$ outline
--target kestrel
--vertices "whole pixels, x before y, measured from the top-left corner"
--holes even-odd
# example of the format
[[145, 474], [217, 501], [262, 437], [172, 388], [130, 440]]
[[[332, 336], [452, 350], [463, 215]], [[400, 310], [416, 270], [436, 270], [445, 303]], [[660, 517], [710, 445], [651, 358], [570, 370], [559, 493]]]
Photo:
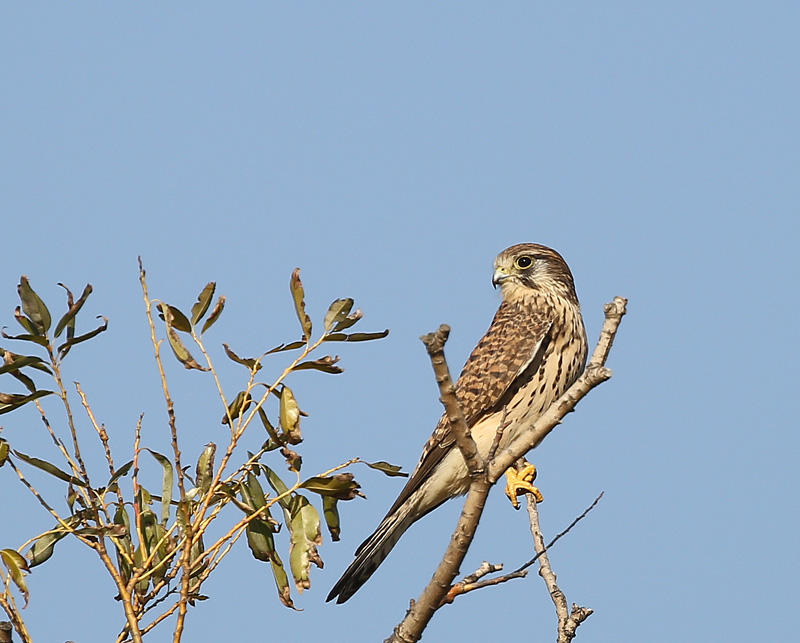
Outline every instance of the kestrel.
[[[501, 423], [505, 424], [499, 447], [503, 448], [532, 425], [542, 414], [583, 372], [587, 354], [587, 340], [572, 275], [565, 261], [556, 251], [538, 244], [517, 244], [501, 252], [494, 261], [493, 285], [501, 287], [502, 301], [488, 330], [471, 354], [456, 384], [456, 395], [481, 458], [486, 459]], [[393, 505], [376, 530], [355, 552], [355, 559], [332, 589], [326, 600], [344, 603], [369, 579], [407, 529], [416, 521], [449, 499], [466, 493], [470, 482], [465, 462], [444, 414], [423, 451], [418, 464]]]

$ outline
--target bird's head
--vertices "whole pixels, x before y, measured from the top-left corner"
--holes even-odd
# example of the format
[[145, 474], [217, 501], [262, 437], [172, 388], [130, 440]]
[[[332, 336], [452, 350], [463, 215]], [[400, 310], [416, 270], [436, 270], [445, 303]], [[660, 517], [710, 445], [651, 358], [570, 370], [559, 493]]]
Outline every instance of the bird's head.
[[499, 254], [495, 260], [492, 282], [495, 287], [500, 286], [504, 300], [510, 300], [524, 295], [532, 290], [558, 294], [577, 303], [573, 278], [569, 268], [559, 253], [548, 247], [539, 244], [525, 243], [512, 246]]

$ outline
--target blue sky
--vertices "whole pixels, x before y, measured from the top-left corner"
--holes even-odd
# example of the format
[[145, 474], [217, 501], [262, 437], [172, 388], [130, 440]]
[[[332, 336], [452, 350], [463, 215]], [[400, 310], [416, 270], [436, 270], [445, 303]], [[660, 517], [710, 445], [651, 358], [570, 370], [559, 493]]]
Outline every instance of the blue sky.
[[[128, 447], [139, 412], [145, 414], [145, 439], [155, 449], [166, 449], [164, 413], [137, 281], [136, 257], [143, 256], [153, 295], [187, 308], [206, 281], [215, 280], [229, 304], [209, 343], [227, 342], [241, 354], [256, 354], [298, 334], [287, 286], [292, 269], [301, 266], [310, 313], [319, 319], [332, 299], [350, 295], [365, 312], [362, 330], [392, 330], [380, 343], [341, 346], [343, 376], [298, 373], [291, 383], [305, 411], [304, 471], [312, 474], [353, 456], [393, 461], [411, 470], [441, 411], [420, 335], [446, 322], [454, 328], [447, 352], [456, 371], [488, 325], [499, 298], [490, 283], [493, 256], [510, 244], [532, 240], [558, 248], [573, 269], [591, 341], [602, 324], [602, 304], [619, 293], [631, 301], [608, 365], [615, 371], [536, 452], [544, 529], [554, 535], [604, 490], [604, 501], [550, 555], [567, 598], [597, 610], [578, 632], [585, 641], [742, 641], [786, 639], [791, 620], [775, 617], [798, 597], [797, 292], [799, 236], [798, 9], [789, 3], [189, 3], [118, 5], [6, 4], [1, 19], [0, 208], [4, 225], [0, 298], [3, 325], [12, 326], [19, 274], [26, 274], [47, 302], [62, 302], [59, 280], [78, 291], [89, 281], [95, 289], [86, 314], [110, 317], [109, 331], [67, 359], [67, 380], [79, 380], [120, 451]], [[452, 502], [413, 527], [365, 588], [343, 607], [323, 603], [328, 590], [390, 505], [403, 482], [356, 469], [368, 498], [342, 506], [342, 542], [322, 545], [325, 569], [316, 571], [294, 614], [279, 605], [269, 571], [239, 545], [206, 588], [211, 599], [191, 612], [186, 640], [307, 636], [369, 641], [384, 639], [428, 580], [448, 541], [459, 507]], [[25, 615], [37, 640], [111, 641], [122, 619], [112, 589], [89, 554], [69, 544], [28, 578], [33, 598]], [[532, 641], [553, 641], [556, 617], [539, 577], [477, 592], [440, 611], [425, 640], [467, 640], [529, 632]], [[225, 436], [209, 379], [175, 365], [169, 371], [188, 457]], [[513, 566], [530, 558], [526, 519], [495, 492], [463, 571], [468, 574], [485, 559]], [[0, 546], [16, 546], [51, 521], [13, 486], [10, 470], [0, 470]], [[35, 415], [4, 415], [3, 436], [20, 449], [47, 449]], [[242, 374], [219, 355], [224, 382], [235, 393]]]

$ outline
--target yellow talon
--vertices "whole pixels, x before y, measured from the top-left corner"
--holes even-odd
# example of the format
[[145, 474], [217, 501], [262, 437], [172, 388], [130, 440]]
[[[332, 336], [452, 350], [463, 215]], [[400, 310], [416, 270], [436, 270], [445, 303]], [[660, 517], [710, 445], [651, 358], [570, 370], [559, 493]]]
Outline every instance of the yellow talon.
[[525, 460], [524, 466], [519, 470], [513, 466], [506, 471], [507, 482], [505, 492], [515, 509], [519, 509], [519, 503], [516, 497], [528, 493], [533, 493], [537, 503], [541, 503], [544, 499], [539, 489], [532, 484], [535, 479], [537, 474], [536, 467]]

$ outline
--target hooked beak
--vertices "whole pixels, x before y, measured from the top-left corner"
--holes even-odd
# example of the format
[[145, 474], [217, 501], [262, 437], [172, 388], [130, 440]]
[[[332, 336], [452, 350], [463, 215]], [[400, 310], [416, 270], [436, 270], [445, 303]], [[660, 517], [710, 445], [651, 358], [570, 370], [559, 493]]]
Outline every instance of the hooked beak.
[[510, 275], [506, 273], [504, 269], [500, 268], [497, 268], [494, 273], [492, 279], [492, 283], [495, 289], [501, 284], [503, 280], [507, 279]]

